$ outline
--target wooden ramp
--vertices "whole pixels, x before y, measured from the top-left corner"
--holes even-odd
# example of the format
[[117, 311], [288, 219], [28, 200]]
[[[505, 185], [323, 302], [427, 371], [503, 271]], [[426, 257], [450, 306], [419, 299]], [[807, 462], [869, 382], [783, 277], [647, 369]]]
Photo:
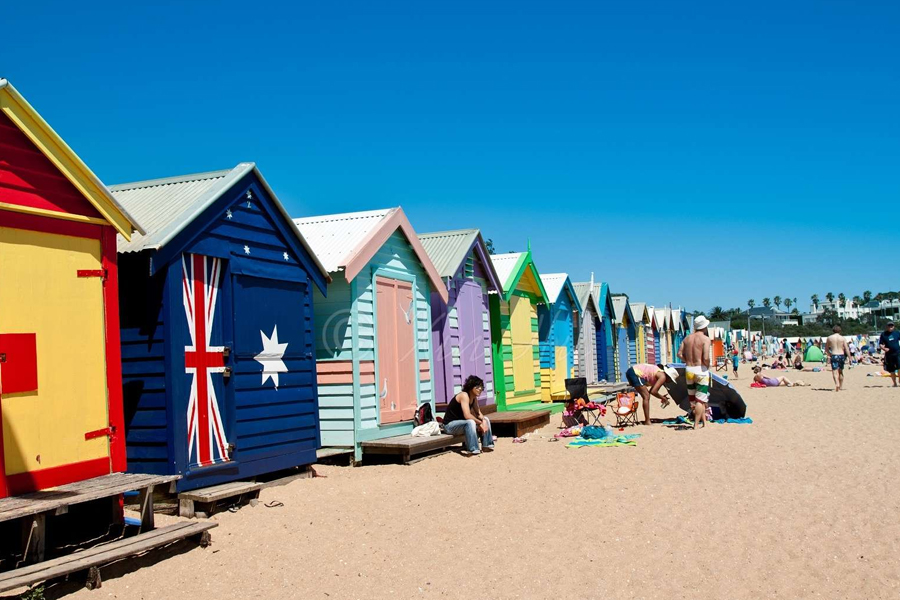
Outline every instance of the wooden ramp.
[[62, 557], [0, 574], [0, 593], [82, 571], [90, 571], [86, 582], [90, 590], [100, 586], [100, 579], [98, 567], [188, 538], [195, 538], [198, 544], [204, 547], [209, 544], [208, 530], [218, 526], [212, 522], [182, 522], [103, 545], [98, 546]]
[[494, 435], [501, 437], [519, 437], [527, 433], [541, 428], [549, 424], [551, 411], [549, 410], [528, 410], [526, 411], [515, 411], [497, 412], [492, 414], [488, 417]]
[[425, 457], [424, 454], [433, 455], [442, 451], [447, 451], [451, 445], [464, 442], [466, 436], [458, 435], [441, 434], [436, 436], [418, 437], [410, 435], [397, 436], [376, 440], [362, 442], [361, 446], [364, 454], [398, 456], [404, 464], [410, 464]]

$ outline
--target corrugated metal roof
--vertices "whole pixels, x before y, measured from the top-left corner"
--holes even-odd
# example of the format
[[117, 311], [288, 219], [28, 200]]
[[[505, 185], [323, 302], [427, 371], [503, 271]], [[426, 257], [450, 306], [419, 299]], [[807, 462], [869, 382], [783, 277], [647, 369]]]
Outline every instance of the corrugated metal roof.
[[553, 303], [557, 302], [558, 298], [564, 287], [568, 276], [566, 273], [554, 273], [552, 274], [541, 274], [541, 280], [548, 295], [548, 302]]
[[581, 282], [572, 284], [580, 304], [583, 308], [587, 308], [589, 300], [592, 303], [598, 315], [602, 317], [598, 306], [596, 297], [592, 293], [591, 282]]
[[381, 222], [399, 208], [384, 209], [293, 219], [295, 223], [327, 271], [333, 273], [347, 265], [359, 243], [375, 230]]
[[131, 241], [126, 241], [120, 234], [117, 239], [118, 252], [134, 252], [146, 249], [158, 249], [165, 245], [247, 174], [254, 173], [266, 194], [281, 214], [317, 269], [321, 272], [324, 281], [314, 278], [323, 290], [330, 277], [306, 240], [294, 224], [286, 210], [254, 163], [240, 163], [232, 169], [114, 185], [109, 188], [118, 201], [141, 221], [145, 233], [133, 235]]
[[159, 248], [175, 233], [195, 218], [208, 204], [207, 199], [223, 186], [227, 176], [238, 168], [197, 174], [114, 185], [109, 187], [115, 197], [138, 219], [147, 234], [134, 234], [130, 242], [118, 236], [118, 252], [135, 252], [150, 248]]
[[491, 255], [491, 259], [499, 278], [501, 285], [506, 286], [509, 281], [509, 279], [520, 259], [524, 253], [507, 253], [505, 254]]
[[657, 326], [659, 330], [667, 330], [668, 326], [666, 320], [666, 312], [664, 308], [655, 309], [655, 314], [656, 318]]
[[644, 302], [636, 302], [631, 304], [632, 312], [636, 320], [643, 322], [644, 314], [646, 306]]
[[681, 312], [683, 312], [679, 309], [673, 309], [672, 312], [673, 326], [675, 330], [682, 330]]
[[469, 250], [480, 234], [479, 229], [463, 229], [457, 230], [422, 234], [418, 236], [429, 257], [432, 261], [441, 277], [453, 277], [468, 254]]
[[613, 308], [614, 308], [615, 319], [617, 323], [623, 323], [626, 307], [628, 303], [628, 298], [625, 296], [613, 296], [612, 299]]

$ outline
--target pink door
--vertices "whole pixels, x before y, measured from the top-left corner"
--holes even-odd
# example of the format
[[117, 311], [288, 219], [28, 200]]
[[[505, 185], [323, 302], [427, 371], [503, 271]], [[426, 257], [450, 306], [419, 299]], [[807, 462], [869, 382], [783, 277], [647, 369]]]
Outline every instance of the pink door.
[[378, 356], [378, 383], [380, 422], [384, 424], [412, 420], [417, 404], [417, 377], [418, 367], [416, 357], [415, 320], [412, 283], [384, 277], [376, 277], [377, 350]]

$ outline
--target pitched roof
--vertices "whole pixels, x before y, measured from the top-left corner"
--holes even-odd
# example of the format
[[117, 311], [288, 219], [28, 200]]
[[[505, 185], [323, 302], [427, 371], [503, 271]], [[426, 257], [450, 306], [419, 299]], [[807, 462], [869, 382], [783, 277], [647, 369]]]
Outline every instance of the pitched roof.
[[627, 296], [613, 296], [612, 299], [616, 323], [622, 323], [627, 310], [628, 310], [628, 300]]
[[327, 271], [333, 273], [343, 270], [345, 279], [349, 282], [353, 280], [395, 231], [399, 230], [404, 234], [430, 280], [433, 289], [446, 302], [449, 296], [446, 287], [401, 207], [394, 208], [300, 218], [294, 220], [300, 231], [308, 241]]
[[[103, 217], [104, 221], [113, 226], [117, 232], [126, 238], [130, 238], [133, 231], [142, 232], [141, 224], [117, 200], [109, 190], [78, 156], [7, 80], [0, 78], [0, 109], [47, 158]], [[65, 218], [65, 213], [59, 213], [61, 218]]]
[[555, 273], [553, 274], [541, 274], [541, 281], [547, 293], [548, 302], [553, 303], [557, 302], [561, 293], [566, 290], [572, 301], [575, 309], [579, 312], [583, 311], [583, 306], [580, 302], [567, 273]]
[[328, 273], [313, 252], [307, 241], [293, 222], [290, 216], [254, 163], [240, 163], [231, 169], [113, 185], [109, 187], [115, 197], [145, 225], [145, 233], [136, 234], [129, 240], [122, 236], [117, 239], [118, 251], [122, 253], [137, 252], [147, 249], [160, 249], [170, 242], [206, 210], [247, 175], [253, 173], [274, 205], [284, 218], [284, 224], [296, 238], [324, 279], [322, 286], [331, 279]]
[[649, 321], [649, 318], [645, 303], [641, 302], [630, 302], [632, 312], [635, 316], [635, 320], [638, 321], [644, 322], [644, 317], [647, 316]]
[[602, 319], [602, 312], [598, 304], [599, 286], [597, 283], [592, 287], [591, 282], [581, 282], [572, 284], [579, 301], [579, 303], [584, 310], [590, 305], [593, 307], [598, 316]]
[[498, 275], [501, 284], [503, 288], [502, 293], [505, 300], [509, 300], [513, 291], [526, 270], [530, 269], [542, 298], [546, 300], [547, 294], [539, 273], [534, 264], [530, 250], [525, 252], [517, 253], [495, 254], [490, 257]]
[[473, 248], [481, 260], [487, 272], [489, 286], [496, 291], [502, 291], [500, 280], [492, 262], [489, 257], [485, 243], [479, 229], [463, 229], [457, 230], [419, 234], [419, 239], [440, 276], [448, 278], [455, 276]]

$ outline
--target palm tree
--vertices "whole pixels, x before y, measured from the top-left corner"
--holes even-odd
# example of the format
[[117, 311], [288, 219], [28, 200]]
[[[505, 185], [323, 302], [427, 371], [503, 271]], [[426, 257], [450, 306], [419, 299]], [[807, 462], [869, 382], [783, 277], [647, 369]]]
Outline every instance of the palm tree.
[[798, 306], [798, 300], [795, 296], [792, 301], [793, 305]]
[[784, 303], [788, 312], [790, 312], [790, 308], [793, 302], [792, 302], [791, 298], [785, 298], [784, 301]]
[[863, 292], [863, 299], [865, 303], [869, 303], [872, 299], [873, 293], [869, 290], [867, 290]]
[[839, 293], [838, 296], [839, 301], [841, 305], [844, 305], [846, 300], [846, 297], [844, 293]]
[[834, 299], [834, 295], [832, 292], [828, 292], [827, 294], [826, 292], [826, 300], [830, 303], [832, 303]]
[[780, 304], [781, 306], [782, 299], [780, 296], [776, 295], [773, 299], [773, 301], [776, 307], [780, 309]]
[[860, 306], [862, 302], [862, 301], [861, 297], [857, 295], [852, 298], [853, 303], [857, 306]]
[[817, 294], [813, 294], [810, 298], [817, 312], [818, 308], [819, 298]]
[[763, 298], [762, 302], [764, 307], [768, 308], [771, 304], [771, 300], [767, 297], [765, 298]]
[[747, 302], [749, 308], [752, 309], [755, 305], [755, 300], [751, 299], [750, 298]]
[[726, 316], [721, 306], [714, 306], [710, 311], [710, 319], [716, 321], [725, 320]]

